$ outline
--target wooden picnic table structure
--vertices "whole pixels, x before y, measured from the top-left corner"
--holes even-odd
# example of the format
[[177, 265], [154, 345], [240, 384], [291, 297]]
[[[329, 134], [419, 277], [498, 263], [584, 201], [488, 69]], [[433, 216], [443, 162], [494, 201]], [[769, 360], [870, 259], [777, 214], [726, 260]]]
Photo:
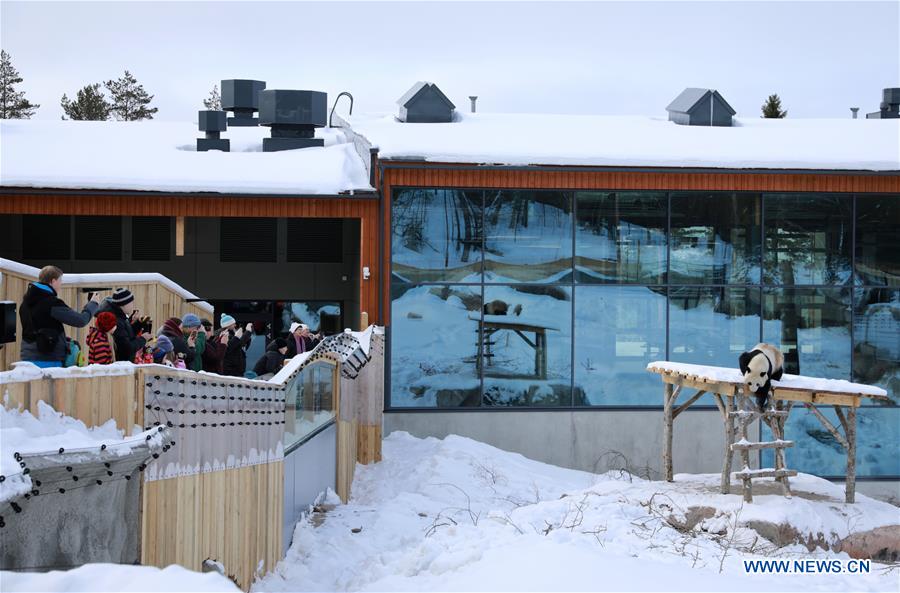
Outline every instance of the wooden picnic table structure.
[[[782, 486], [785, 495], [790, 496], [789, 478], [798, 472], [786, 468], [784, 449], [793, 446], [794, 442], [784, 440], [784, 428], [791, 410], [798, 403], [806, 407], [847, 453], [845, 499], [847, 503], [855, 502], [856, 454], [856, 411], [866, 399], [883, 402], [890, 402], [884, 389], [846, 381], [784, 374], [781, 381], [773, 381], [769, 400], [771, 409], [761, 414], [750, 394], [745, 394], [741, 373], [735, 368], [706, 366], [662, 361], [649, 363], [646, 370], [659, 374], [664, 384], [663, 462], [666, 481], [673, 481], [672, 449], [674, 420], [707, 392], [712, 395], [725, 424], [725, 448], [721, 482], [721, 493], [730, 494], [732, 458], [735, 451], [740, 453], [744, 467], [734, 475], [743, 481], [744, 500], [752, 502], [752, 478], [774, 477]], [[773, 448], [775, 452], [775, 468], [754, 470], [749, 468], [749, 451]], [[775, 441], [752, 443], [747, 438], [747, 427], [758, 418], [770, 427]], [[824, 416], [817, 406], [833, 406], [843, 432]], [[689, 388], [695, 393], [676, 406], [677, 399]], [[735, 435], [742, 437], [735, 442]]]
[[[491, 347], [493, 343], [491, 339], [497, 332], [505, 330], [512, 331], [517, 335], [529, 346], [534, 349], [535, 379], [547, 379], [547, 331], [559, 331], [558, 328], [534, 322], [530, 322], [518, 316], [494, 315], [474, 316], [470, 314], [468, 319], [479, 322], [476, 358], [476, 368], [481, 372], [484, 358], [488, 358], [488, 366], [493, 355]], [[529, 339], [526, 333], [534, 333], [534, 342]]]

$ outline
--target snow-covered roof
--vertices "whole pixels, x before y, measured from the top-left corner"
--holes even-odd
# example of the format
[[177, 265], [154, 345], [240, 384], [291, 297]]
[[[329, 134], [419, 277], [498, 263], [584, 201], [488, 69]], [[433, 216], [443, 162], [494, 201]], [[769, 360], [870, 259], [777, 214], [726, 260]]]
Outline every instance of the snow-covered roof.
[[366, 138], [383, 159], [485, 164], [754, 169], [796, 169], [900, 172], [900, 120], [790, 119], [735, 118], [733, 127], [684, 126], [668, 121], [665, 117], [468, 113], [457, 113], [455, 122], [447, 123], [402, 123], [392, 116], [352, 116], [347, 119], [355, 132]]
[[689, 87], [680, 93], [666, 108], [667, 111], [673, 112], [688, 113], [693, 107], [710, 93], [719, 99], [733, 116], [737, 113], [725, 100], [718, 91], [709, 89]]
[[197, 152], [195, 139], [203, 136], [194, 123], [149, 121], [123, 122], [4, 120], [0, 124], [0, 147], [3, 151], [0, 166], [0, 185], [8, 187], [75, 189], [95, 189], [272, 194], [336, 194], [352, 191], [373, 191], [365, 165], [346, 135], [339, 129], [327, 128], [316, 130], [316, 137], [325, 139], [325, 147], [262, 154], [262, 139], [270, 134], [268, 127], [233, 127], [221, 135], [231, 140], [231, 152]]

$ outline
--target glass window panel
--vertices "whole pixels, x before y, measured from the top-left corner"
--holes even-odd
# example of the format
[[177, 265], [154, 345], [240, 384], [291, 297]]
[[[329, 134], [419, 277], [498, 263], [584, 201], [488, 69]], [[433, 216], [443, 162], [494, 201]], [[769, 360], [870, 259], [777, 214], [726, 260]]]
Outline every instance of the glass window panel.
[[392, 278], [405, 282], [480, 282], [482, 261], [482, 192], [444, 189], [400, 189], [393, 192], [391, 226]]
[[739, 355], [759, 342], [760, 324], [760, 292], [758, 288], [720, 287], [671, 287], [670, 292], [669, 317], [670, 321], [669, 338], [670, 342], [669, 357], [671, 361], [714, 366], [737, 367]]
[[517, 406], [572, 406], [571, 387], [571, 323], [572, 289], [567, 287], [540, 285], [485, 286], [484, 327], [482, 355], [484, 378], [484, 405]]
[[670, 282], [676, 284], [753, 284], [759, 282], [760, 252], [760, 200], [758, 194], [682, 192], [672, 194], [671, 213]]
[[765, 218], [765, 247], [764, 282], [768, 284], [816, 284], [831, 285], [848, 283], [851, 273], [850, 261], [852, 232], [851, 213], [852, 203], [849, 196], [822, 194], [766, 194], [764, 198]]
[[639, 283], [658, 284], [664, 282], [666, 270], [666, 250], [667, 202], [665, 193], [621, 192], [577, 192], [576, 196], [577, 208], [576, 245], [576, 278], [579, 283]]
[[286, 449], [298, 444], [319, 428], [335, 418], [334, 401], [334, 367], [326, 362], [314, 362], [307, 366], [296, 375], [286, 389], [285, 428], [283, 442]]
[[[785, 427], [785, 439], [795, 441], [795, 446], [786, 450], [786, 462], [788, 468], [821, 476], [841, 477], [846, 475], [846, 452], [809, 409], [796, 406], [791, 413]], [[856, 472], [858, 478], [888, 476], [900, 476], [900, 457], [896, 453], [900, 448], [900, 408], [865, 407], [857, 410], [857, 437]], [[820, 407], [819, 411], [835, 426], [841, 425], [832, 407]], [[770, 450], [764, 450], [761, 459], [765, 467], [774, 467], [774, 453]], [[767, 426], [763, 428], [764, 439], [771, 439], [771, 433]]]
[[785, 357], [784, 372], [809, 376], [850, 380], [850, 297], [848, 288], [768, 288], [764, 290], [764, 315], [763, 340], [780, 348]]
[[340, 333], [343, 329], [341, 318], [341, 303], [332, 301], [285, 301], [277, 303], [275, 308], [277, 323], [274, 329], [275, 335], [281, 335], [285, 337], [292, 323], [297, 322], [308, 325], [310, 333], [320, 333], [324, 336]]
[[874, 196], [858, 195], [856, 199], [856, 236], [855, 269], [858, 284], [889, 286], [900, 286], [900, 215], [900, 195]]
[[575, 372], [574, 395], [576, 405], [609, 406], [660, 406], [662, 401], [659, 377], [646, 371], [648, 362], [665, 359], [666, 298], [664, 289], [658, 290], [642, 287], [580, 286], [575, 289]]
[[572, 264], [572, 242], [573, 222], [571, 193], [547, 191], [498, 191], [485, 191], [485, 281], [501, 283], [526, 282], [571, 282]]
[[391, 367], [391, 407], [455, 407], [480, 405], [480, 379], [477, 371], [478, 327], [482, 309], [481, 287], [460, 285], [422, 286], [395, 284], [392, 288], [391, 333], [390, 337]]
[[853, 381], [878, 386], [885, 389], [896, 404], [900, 404], [900, 289], [855, 289], [853, 341]]

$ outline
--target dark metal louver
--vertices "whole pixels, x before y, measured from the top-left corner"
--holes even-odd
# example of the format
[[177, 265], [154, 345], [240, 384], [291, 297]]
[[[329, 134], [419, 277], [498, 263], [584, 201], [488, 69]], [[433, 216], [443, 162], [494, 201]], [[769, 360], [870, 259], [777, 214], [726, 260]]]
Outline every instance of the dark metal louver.
[[299, 218], [290, 218], [287, 222], [287, 261], [292, 262], [319, 263], [343, 263], [343, 221], [339, 219]]
[[271, 218], [220, 218], [220, 262], [277, 262], [277, 219]]
[[75, 216], [75, 259], [82, 260], [120, 260], [122, 256], [122, 222], [121, 217], [113, 216]]
[[43, 215], [24, 215], [22, 228], [23, 246], [23, 260], [40, 260], [46, 264], [53, 264], [60, 260], [68, 260], [71, 256], [71, 216]]
[[172, 219], [168, 217], [132, 217], [132, 259], [136, 261], [169, 261], [171, 257], [171, 237]]

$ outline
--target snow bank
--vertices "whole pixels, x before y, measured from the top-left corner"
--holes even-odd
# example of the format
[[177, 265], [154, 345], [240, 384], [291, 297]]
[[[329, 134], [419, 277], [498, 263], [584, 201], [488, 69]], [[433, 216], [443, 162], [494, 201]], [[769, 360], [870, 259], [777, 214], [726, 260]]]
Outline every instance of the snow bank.
[[177, 565], [171, 565], [163, 569], [152, 567], [101, 563], [89, 564], [67, 571], [52, 571], [44, 573], [14, 572], [0, 571], [0, 579], [3, 583], [3, 591], [16, 592], [141, 592], [145, 591], [166, 592], [186, 591], [201, 592], [239, 592], [240, 590], [233, 582], [215, 572], [205, 573], [194, 572]]
[[202, 136], [195, 123], [154, 121], [124, 122], [5, 120], [0, 123], [0, 141], [3, 157], [0, 167], [0, 183], [4, 186], [79, 189], [103, 189], [190, 192], [297, 194], [336, 194], [346, 191], [373, 191], [364, 165], [340, 129], [318, 129], [315, 136], [325, 139], [325, 147], [262, 154], [262, 139], [270, 134], [267, 127], [230, 128], [222, 136], [231, 140], [231, 152], [195, 152], [195, 139]]
[[[197, 299], [196, 295], [185, 289], [162, 274], [156, 273], [102, 273], [72, 274], [66, 273], [63, 277], [63, 285], [77, 284], [82, 285], [112, 285], [117, 286], [125, 284], [144, 282], [157, 283], [164, 286], [174, 293], [185, 299]], [[40, 269], [11, 260], [0, 258], [0, 270], [4, 269], [37, 279]], [[197, 301], [193, 304], [213, 314], [213, 306], [204, 301]]]
[[[357, 468], [350, 502], [311, 517], [297, 525], [290, 550], [275, 570], [253, 586], [252, 591], [710, 591], [857, 590], [896, 591], [896, 574], [881, 572], [876, 564], [869, 575], [745, 575], [742, 560], [762, 557], [811, 558], [849, 558], [845, 555], [818, 549], [811, 553], [802, 545], [773, 546], [745, 525], [757, 520], [790, 525], [799, 533], [829, 541], [878, 526], [897, 524], [897, 508], [861, 495], [855, 505], [844, 504], [842, 488], [813, 476], [801, 475], [792, 481], [795, 497], [786, 500], [772, 481], [759, 480], [752, 504], [743, 504], [740, 495], [718, 494], [718, 475], [676, 475], [674, 483], [648, 481], [616, 470], [600, 475], [548, 465], [462, 437], [418, 439], [404, 432], [393, 432], [384, 440], [383, 462]], [[669, 514], [677, 519], [696, 506], [709, 507], [708, 516], [691, 529], [679, 531], [665, 520]]]
[[41, 368], [28, 361], [19, 361], [11, 364], [13, 370], [0, 372], [0, 385], [7, 383], [30, 381], [45, 378], [62, 379], [67, 378], [112, 376], [133, 375], [137, 367], [130, 362], [120, 361], [107, 365], [94, 364], [81, 367], [68, 367]]
[[563, 165], [803, 169], [900, 171], [900, 120], [804, 119], [786, 119], [736, 118], [735, 127], [678, 126], [664, 117], [526, 114], [458, 113], [458, 122], [421, 124], [401, 123], [393, 116], [352, 116], [347, 118], [353, 129], [379, 149], [379, 159], [423, 159], [427, 161], [519, 165]]
[[[780, 381], [772, 381], [772, 385], [777, 388], [826, 392], [847, 393], [868, 395], [878, 397], [887, 397], [887, 392], [882, 388], [836, 379], [831, 379], [794, 375], [785, 373]], [[739, 384], [743, 384], [743, 379], [739, 369], [734, 368], [710, 366], [664, 361], [655, 361], [647, 364], [647, 370], [653, 372], [667, 372], [687, 376], [702, 377], [714, 382], [721, 382]]]
[[157, 427], [125, 438], [112, 419], [97, 427], [87, 428], [83, 422], [57, 412], [53, 407], [42, 401], [38, 401], [38, 417], [33, 416], [29, 411], [10, 410], [0, 405], [0, 474], [5, 478], [0, 484], [0, 503], [31, 490], [31, 478], [23, 474], [15, 453], [27, 458], [30, 455], [57, 454], [61, 448], [70, 453], [79, 451], [99, 452], [101, 446], [106, 445], [106, 452], [117, 455], [127, 455], [135, 446], [149, 444], [154, 447], [162, 444]]

